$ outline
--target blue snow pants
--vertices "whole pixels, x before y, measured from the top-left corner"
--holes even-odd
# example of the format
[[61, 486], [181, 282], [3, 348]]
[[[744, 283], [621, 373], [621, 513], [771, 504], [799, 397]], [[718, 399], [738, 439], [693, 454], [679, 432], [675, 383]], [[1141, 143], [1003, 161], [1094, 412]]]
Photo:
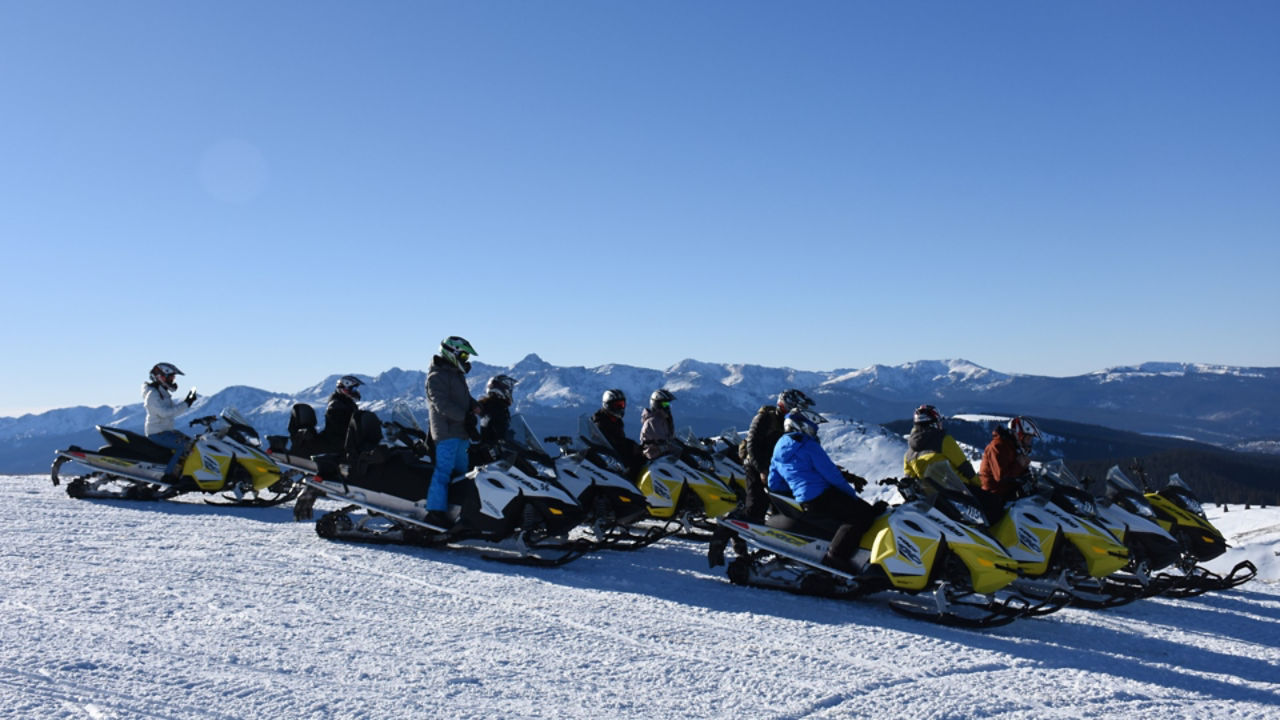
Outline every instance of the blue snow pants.
[[466, 474], [468, 467], [468, 450], [471, 442], [465, 438], [450, 438], [436, 442], [436, 462], [435, 469], [431, 479], [426, 501], [426, 510], [431, 511], [446, 511], [448, 507], [448, 489], [452, 479]]

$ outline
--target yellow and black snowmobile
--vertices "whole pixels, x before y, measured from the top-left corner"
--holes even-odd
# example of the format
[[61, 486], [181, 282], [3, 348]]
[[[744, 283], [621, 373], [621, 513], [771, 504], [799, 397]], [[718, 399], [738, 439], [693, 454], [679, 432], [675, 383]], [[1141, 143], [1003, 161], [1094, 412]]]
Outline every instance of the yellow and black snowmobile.
[[299, 484], [282, 477], [280, 468], [261, 449], [257, 431], [233, 408], [226, 408], [219, 415], [196, 418], [188, 426], [205, 428], [190, 443], [174, 474], [165, 472], [174, 452], [139, 433], [107, 426], [96, 426], [107, 444], [95, 450], [73, 446], [56, 452], [51, 474], [52, 483], [59, 486], [64, 466], [69, 464], [87, 467], [89, 472], [70, 479], [65, 488], [72, 498], [159, 500], [194, 492], [222, 495], [218, 504], [262, 506], [276, 505], [292, 499], [302, 489]]
[[964, 518], [981, 522], [981, 510], [969, 491], [957, 477], [931, 473], [925, 478], [886, 479], [881, 484], [895, 484], [908, 500], [883, 512], [863, 535], [850, 573], [822, 564], [836, 528], [814, 525], [792, 498], [771, 493], [771, 510], [764, 524], [724, 517], [718, 522], [742, 538], [753, 551], [730, 564], [727, 571], [731, 582], [836, 597], [859, 597], [887, 590], [893, 594], [889, 607], [905, 615], [949, 625], [988, 627], [1006, 624], [1025, 614], [1031, 603], [1015, 593], [1002, 592], [1017, 578], [1017, 564], [994, 539], [964, 522]]

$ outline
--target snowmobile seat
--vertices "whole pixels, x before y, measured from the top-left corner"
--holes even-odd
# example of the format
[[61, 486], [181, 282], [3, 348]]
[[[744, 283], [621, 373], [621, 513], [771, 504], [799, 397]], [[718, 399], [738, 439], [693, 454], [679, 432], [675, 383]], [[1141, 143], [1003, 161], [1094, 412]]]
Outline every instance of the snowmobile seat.
[[815, 518], [807, 513], [798, 510], [788, 503], [774, 499], [771, 495], [769, 513], [764, 524], [777, 529], [809, 536], [827, 539], [831, 539], [842, 523], [830, 518]]
[[317, 419], [315, 411], [311, 405], [303, 403], [297, 403], [292, 408], [288, 425], [289, 439], [291, 454], [309, 457], [324, 451], [317, 428]]
[[108, 443], [95, 452], [101, 455], [145, 462], [167, 463], [173, 454], [173, 450], [154, 441], [140, 433], [113, 427], [96, 426]]

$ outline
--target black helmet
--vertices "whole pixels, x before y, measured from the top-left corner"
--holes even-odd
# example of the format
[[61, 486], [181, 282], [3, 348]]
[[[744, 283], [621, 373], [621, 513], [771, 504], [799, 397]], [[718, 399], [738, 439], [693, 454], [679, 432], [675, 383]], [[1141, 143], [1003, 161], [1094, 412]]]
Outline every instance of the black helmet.
[[915, 411], [912, 422], [918, 425], [931, 426], [941, 430], [943, 426], [943, 419], [939, 411], [932, 405], [925, 404], [918, 407]]
[[171, 363], [162, 362], [154, 365], [150, 372], [150, 381], [159, 385], [165, 388], [171, 392], [177, 390], [176, 375], [185, 374]]
[[626, 405], [626, 398], [625, 393], [620, 389], [614, 388], [606, 390], [603, 394], [601, 402], [602, 408], [610, 414], [620, 418], [624, 416]]
[[795, 388], [786, 390], [779, 394], [777, 402], [785, 411], [789, 412], [793, 410], [804, 410], [814, 405], [814, 401], [801, 391]]
[[361, 400], [361, 395], [356, 388], [364, 384], [358, 378], [352, 375], [344, 375], [336, 381], [336, 391], [348, 396], [355, 400]]
[[510, 376], [503, 374], [493, 376], [486, 382], [486, 392], [501, 397], [509, 404], [513, 401], [513, 390], [518, 381]]
[[675, 395], [668, 390], [659, 388], [652, 393], [650, 397], [650, 407], [654, 409], [669, 407], [670, 402], [675, 401]]

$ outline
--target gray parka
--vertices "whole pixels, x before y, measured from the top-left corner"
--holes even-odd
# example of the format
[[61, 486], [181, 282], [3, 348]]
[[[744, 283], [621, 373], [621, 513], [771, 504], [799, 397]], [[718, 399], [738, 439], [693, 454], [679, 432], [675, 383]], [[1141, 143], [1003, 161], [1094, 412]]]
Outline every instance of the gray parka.
[[441, 356], [435, 355], [432, 360], [426, 379], [426, 393], [428, 404], [430, 433], [435, 442], [455, 438], [469, 439], [466, 420], [476, 403], [470, 394], [463, 371]]

